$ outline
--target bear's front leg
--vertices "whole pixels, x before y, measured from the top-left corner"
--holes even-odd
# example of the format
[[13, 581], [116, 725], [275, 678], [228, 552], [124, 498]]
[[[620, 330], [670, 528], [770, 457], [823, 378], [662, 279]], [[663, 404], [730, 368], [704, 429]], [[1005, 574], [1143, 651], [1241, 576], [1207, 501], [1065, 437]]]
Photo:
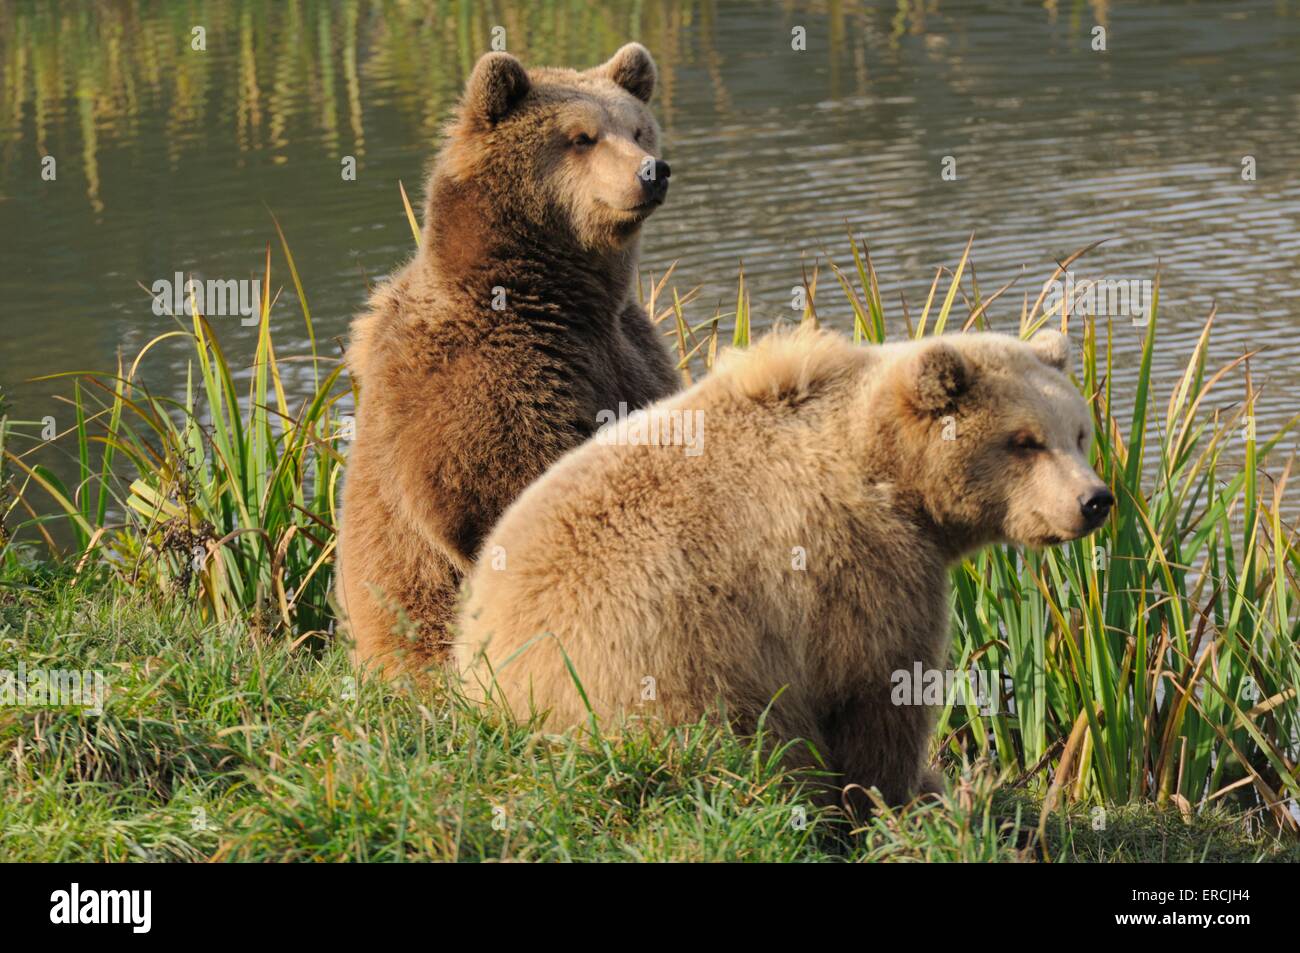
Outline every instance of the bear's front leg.
[[[830, 751], [829, 764], [839, 774], [841, 785], [878, 789], [887, 804], [902, 805], [919, 793], [937, 793], [942, 790], [941, 780], [929, 771], [926, 763], [929, 739], [933, 722], [933, 711], [925, 705], [895, 705], [887, 688], [882, 692], [863, 693], [838, 705], [823, 722], [823, 729]], [[861, 818], [870, 812], [871, 803], [863, 791], [847, 790], [843, 803]]]

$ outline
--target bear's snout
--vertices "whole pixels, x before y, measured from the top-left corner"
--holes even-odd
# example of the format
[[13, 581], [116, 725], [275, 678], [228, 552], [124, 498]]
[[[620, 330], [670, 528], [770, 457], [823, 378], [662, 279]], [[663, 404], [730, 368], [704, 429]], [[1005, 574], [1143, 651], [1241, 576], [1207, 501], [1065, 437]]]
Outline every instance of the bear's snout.
[[671, 169], [668, 163], [662, 160], [655, 160], [653, 168], [653, 174], [648, 177], [642, 177], [642, 187], [646, 203], [659, 204], [663, 202], [667, 192], [671, 173]]
[[1090, 493], [1082, 495], [1079, 500], [1082, 514], [1088, 531], [1094, 530], [1106, 520], [1115, 501], [1112, 492], [1107, 488], [1103, 487]]

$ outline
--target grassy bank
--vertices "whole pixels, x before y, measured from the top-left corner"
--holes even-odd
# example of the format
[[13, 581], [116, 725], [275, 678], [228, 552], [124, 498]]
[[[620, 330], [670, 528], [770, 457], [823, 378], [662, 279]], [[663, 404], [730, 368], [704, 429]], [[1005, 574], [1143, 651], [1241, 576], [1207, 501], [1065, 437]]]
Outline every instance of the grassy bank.
[[755, 757], [753, 747], [715, 730], [699, 728], [613, 739], [601, 750], [503, 724], [444, 695], [417, 700], [355, 678], [339, 645], [317, 652], [281, 639], [261, 638], [240, 623], [202, 622], [194, 610], [82, 583], [33, 579], [40, 591], [9, 592], [0, 608], [0, 667], [102, 668], [111, 681], [111, 702], [99, 717], [59, 708], [0, 708], [0, 854], [7, 860], [499, 860], [1037, 860], [1048, 854], [1056, 860], [1300, 860], [1300, 847], [1216, 810], [1185, 820], [1177, 809], [1138, 805], [1110, 810], [1100, 831], [1092, 810], [1082, 806], [1057, 815], [1039, 842], [1037, 798], [996, 785], [986, 772], [953, 783], [946, 801], [884, 816], [842, 843], [814, 812], [800, 825], [798, 784]]
[[[864, 343], [985, 326], [1000, 311], [999, 330], [1064, 327], [1082, 347], [1080, 386], [1094, 410], [1094, 464], [1118, 498], [1117, 514], [1097, 535], [1039, 554], [993, 546], [953, 571], [953, 668], [981, 670], [999, 689], [992, 711], [952, 701], [941, 711], [932, 750], [953, 785], [946, 802], [881, 815], [847, 839], [804, 809], [798, 782], [757, 757], [751, 744], [698, 726], [600, 741], [548, 737], [465, 707], [450, 690], [418, 699], [357, 680], [331, 631], [329, 599], [339, 484], [350, 432], [343, 365], [318, 347], [306, 292], [283, 234], [267, 257], [254, 367], [240, 383], [209, 323], [190, 315], [111, 373], [67, 375], [75, 423], [53, 439], [75, 462], [76, 478], [64, 482], [38, 461], [43, 442], [26, 426], [1, 419], [0, 596], [5, 602], [0, 665], [106, 671], [112, 690], [103, 716], [37, 707], [0, 707], [1, 828], [8, 855], [23, 857], [820, 859], [1127, 859], [1295, 856], [1300, 769], [1300, 549], [1282, 511], [1290, 465], [1269, 462], [1288, 430], [1257, 435], [1245, 358], [1219, 369], [1205, 366], [1212, 315], [1179, 380], [1154, 382], [1151, 359], [1159, 337], [1158, 294], [1137, 328], [1081, 317], [1037, 294], [1008, 309], [1008, 288], [982, 295], [969, 256], [937, 272], [926, 302], [889, 312], [865, 245], [854, 242], [841, 263], [809, 270], [802, 322], [834, 306], [851, 312], [854, 336]], [[724, 342], [746, 347], [752, 335], [748, 291], [742, 274], [732, 312], [699, 316], [665, 277], [645, 289], [646, 304], [679, 350], [684, 381], [707, 369]], [[148, 351], [167, 336], [189, 340], [194, 353], [185, 394], [155, 395], [147, 388]], [[295, 304], [297, 354], [276, 345], [271, 303], [281, 291]], [[1113, 380], [1116, 349], [1139, 353], [1138, 379], [1123, 403]], [[308, 364], [312, 387], [305, 396], [288, 393], [281, 368], [290, 356]], [[73, 540], [60, 549], [52, 522]]]

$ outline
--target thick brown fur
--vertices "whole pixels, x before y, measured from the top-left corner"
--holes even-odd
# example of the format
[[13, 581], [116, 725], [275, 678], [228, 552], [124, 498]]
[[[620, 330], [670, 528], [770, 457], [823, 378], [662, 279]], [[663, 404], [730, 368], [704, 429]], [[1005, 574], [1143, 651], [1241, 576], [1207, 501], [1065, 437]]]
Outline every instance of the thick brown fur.
[[1087, 406], [1065, 374], [1068, 341], [1049, 331], [1026, 343], [1003, 335], [975, 334], [878, 347], [858, 347], [831, 333], [771, 334], [750, 352], [737, 352], [700, 385], [648, 408], [650, 414], [703, 412], [702, 453], [690, 455], [680, 446], [615, 445], [604, 432], [566, 456], [514, 503], [488, 540], [504, 559], [473, 572], [458, 629], [456, 659], [471, 697], [494, 696], [520, 718], [548, 710], [548, 728], [584, 724], [589, 715], [568, 668], [571, 664], [595, 713], [607, 726], [627, 717], [650, 716], [675, 724], [692, 721], [719, 706], [738, 727], [751, 733], [770, 704], [766, 727], [776, 739], [809, 741], [842, 783], [876, 787], [894, 803], [935, 785], [925, 768], [932, 712], [891, 703], [892, 672], [942, 668], [949, 644], [948, 569], [961, 555], [996, 539], [1041, 546], [1095, 529], [1080, 513], [1080, 500], [1105, 490], [1085, 458], [1093, 427]]
[[[479, 554], [483, 539], [507, 505], [554, 461], [597, 429], [599, 412], [646, 404], [677, 389], [677, 374], [663, 342], [638, 303], [634, 279], [641, 223], [663, 198], [666, 182], [656, 192], [643, 182], [646, 163], [656, 169], [658, 131], [648, 105], [656, 70], [645, 48], [630, 43], [603, 66], [586, 72], [524, 68], [508, 54], [487, 54], [475, 68], [430, 177], [422, 243], [415, 259], [374, 292], [367, 312], [355, 322], [346, 361], [361, 393], [345, 479], [336, 598], [360, 662], [380, 666], [387, 675], [424, 670], [447, 658], [446, 624], [453, 614], [459, 583]], [[414, 627], [414, 639], [399, 631], [401, 615]]]

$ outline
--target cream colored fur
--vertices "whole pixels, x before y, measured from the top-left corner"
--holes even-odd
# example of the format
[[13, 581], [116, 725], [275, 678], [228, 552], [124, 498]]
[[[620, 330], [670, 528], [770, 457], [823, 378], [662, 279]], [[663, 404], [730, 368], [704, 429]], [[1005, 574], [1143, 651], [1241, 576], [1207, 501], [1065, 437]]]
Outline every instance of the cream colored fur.
[[[742, 731], [753, 731], [770, 704], [766, 727], [779, 739], [804, 739], [843, 783], [875, 785], [894, 802], [932, 785], [924, 773], [932, 712], [890, 703], [892, 671], [945, 667], [949, 637], [947, 569], [962, 554], [996, 539], [1039, 545], [1084, 534], [1078, 500], [1101, 486], [1084, 457], [1092, 422], [1085, 402], [1062, 372], [1069, 354], [1065, 338], [1049, 331], [1030, 344], [1000, 335], [976, 334], [879, 347], [859, 347], [832, 333], [802, 331], [770, 335], [750, 351], [730, 354], [707, 380], [649, 409], [703, 414], [703, 452], [693, 457], [677, 446], [618, 446], [591, 439], [561, 459], [508, 509], [484, 546], [500, 558], [482, 561], [471, 576], [453, 653], [472, 697], [494, 697], [523, 719], [535, 707], [554, 730], [584, 723], [589, 714], [568, 667], [575, 669], [595, 714], [610, 728], [629, 716], [688, 722], [719, 706]], [[795, 761], [816, 762], [805, 746]]]

